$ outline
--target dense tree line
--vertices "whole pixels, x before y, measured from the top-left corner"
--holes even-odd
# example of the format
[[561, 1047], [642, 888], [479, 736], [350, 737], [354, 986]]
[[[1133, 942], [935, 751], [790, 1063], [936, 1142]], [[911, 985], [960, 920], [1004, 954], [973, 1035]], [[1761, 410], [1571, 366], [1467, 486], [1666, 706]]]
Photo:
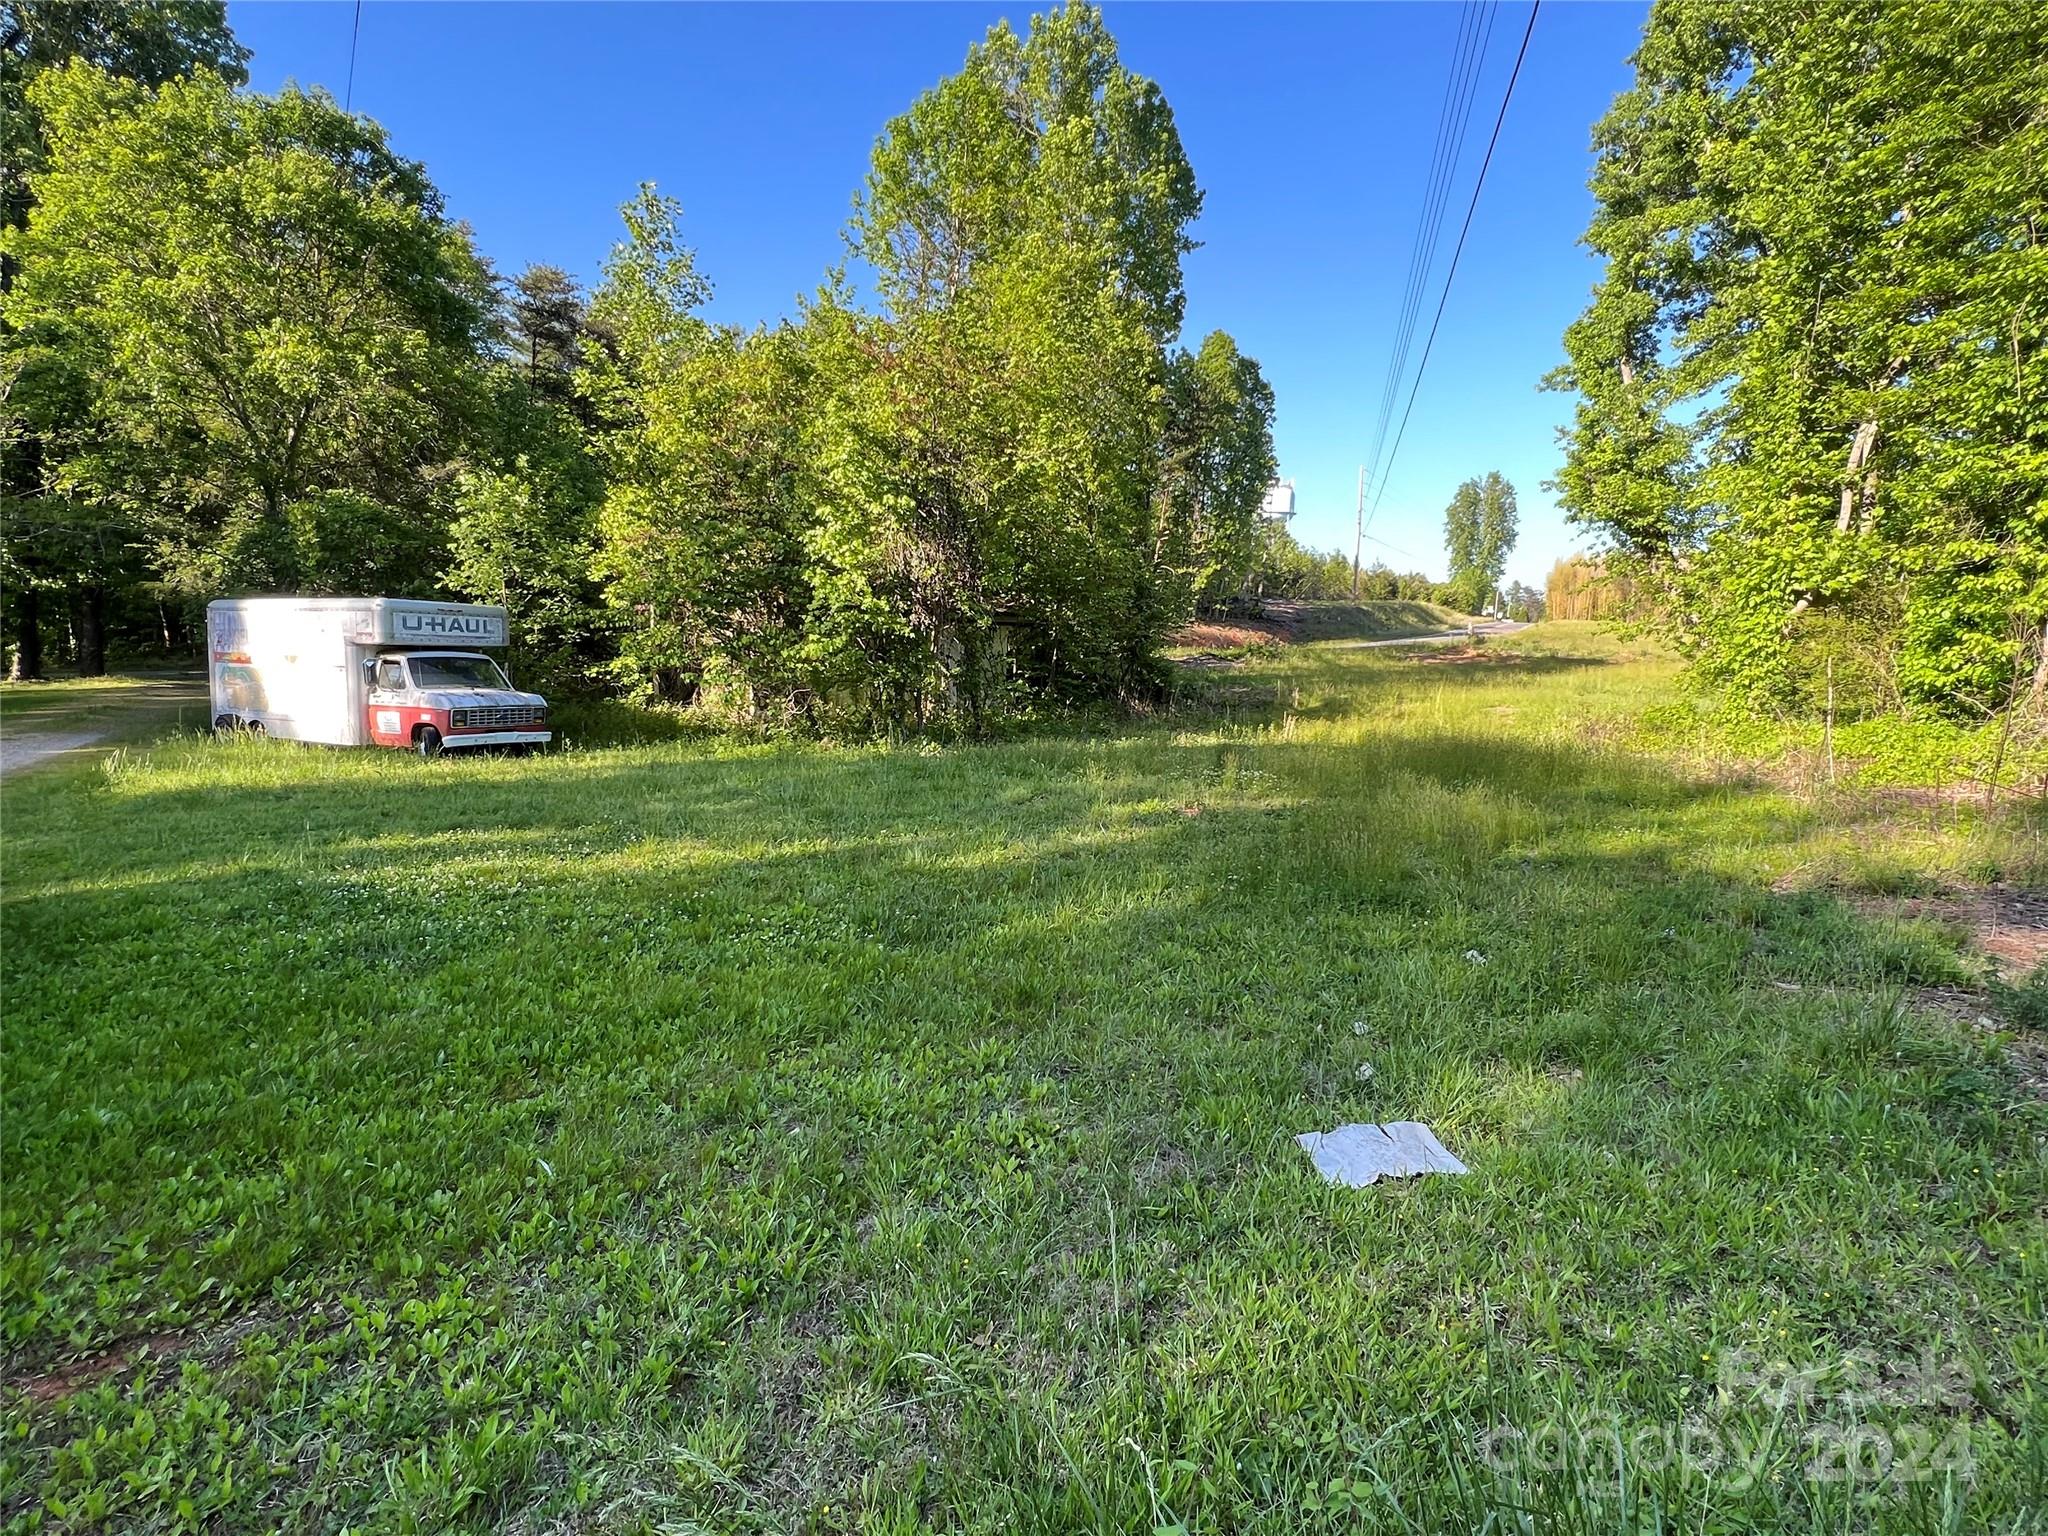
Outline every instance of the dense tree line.
[[1550, 616], [1548, 593], [1539, 591], [1518, 581], [1506, 583], [1500, 592], [1500, 614], [1511, 621], [1530, 623], [1538, 622]]
[[710, 284], [681, 238], [678, 208], [649, 186], [623, 209], [625, 232], [591, 293], [549, 267], [500, 280], [449, 216], [424, 169], [320, 93], [249, 94], [218, 5], [63, 8], [150, 38], [149, 68], [81, 23], [40, 28], [41, 6], [9, 7], [34, 68], [9, 74], [35, 126], [6, 250], [7, 608], [17, 667], [33, 671], [49, 617], [38, 595], [80, 588], [143, 593], [183, 611], [221, 592], [441, 592], [505, 603], [524, 662], [556, 685], [580, 680], [779, 717], [901, 723], [955, 710], [977, 718], [1025, 693], [1131, 696], [1154, 685], [1160, 639], [1192, 612], [1250, 591], [1262, 551], [1258, 501], [1273, 472], [1271, 388], [1225, 333], [1182, 346], [1182, 259], [1202, 200], [1162, 93], [1122, 67], [1097, 10], [1077, 4], [1034, 20], [1025, 36], [1000, 25], [882, 133], [846, 239], [876, 279], [873, 308], [831, 275], [787, 322], [746, 332], [702, 318]]
[[1256, 533], [1256, 551], [1248, 590], [1254, 598], [1321, 600], [1350, 594], [1353, 572], [1351, 556], [1337, 551], [1320, 551], [1307, 548], [1294, 539], [1283, 522], [1264, 521]]
[[1319, 551], [1301, 545], [1282, 523], [1267, 521], [1255, 528], [1252, 570], [1242, 589], [1250, 599], [1338, 600], [1355, 596], [1366, 601], [1413, 601], [1455, 606], [1456, 597], [1449, 584], [1418, 571], [1396, 572], [1381, 561], [1355, 568], [1353, 556], [1337, 550]]
[[1599, 620], [1624, 617], [1632, 613], [1631, 594], [1626, 580], [1607, 568], [1604, 562], [1575, 554], [1555, 562], [1548, 575], [1544, 597], [1545, 615], [1552, 619]]
[[1636, 80], [1597, 128], [1596, 214], [1587, 240], [1608, 265], [1591, 307], [1566, 335], [1569, 362], [1557, 381], [1581, 394], [1558, 490], [1571, 515], [1610, 541], [1609, 561], [1707, 676], [1774, 706], [1812, 696], [1823, 662], [1848, 651], [1861, 659], [1873, 702], [1975, 715], [2045, 691], [2048, 676], [2048, 366], [2048, 8], [2023, 0], [1908, 5], [1842, 0], [1790, 7], [1759, 0], [1657, 0], [1636, 60]]

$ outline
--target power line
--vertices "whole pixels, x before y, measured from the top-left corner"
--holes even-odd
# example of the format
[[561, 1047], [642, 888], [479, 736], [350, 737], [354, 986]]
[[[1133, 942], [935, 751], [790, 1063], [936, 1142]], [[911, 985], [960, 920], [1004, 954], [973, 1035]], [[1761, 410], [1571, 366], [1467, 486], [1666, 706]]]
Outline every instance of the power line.
[[1469, 46], [1468, 24], [1476, 13], [1475, 0], [1466, 0], [1459, 13], [1459, 26], [1444, 87], [1437, 128], [1426, 175], [1419, 217], [1413, 236], [1389, 351], [1390, 360], [1373, 439], [1366, 459], [1375, 466], [1391, 419], [1407, 337], [1420, 288], [1421, 253], [1443, 169], [1443, 158]]
[[1373, 535], [1368, 533], [1361, 535], [1364, 539], [1403, 557], [1407, 559], [1414, 560], [1420, 558], [1405, 550]]
[[346, 88], [345, 89], [344, 108], [345, 112], [352, 109], [352, 94], [362, 7], [362, 0], [355, 0]]
[[1374, 516], [1385, 492], [1427, 365], [1487, 173], [1533, 32], [1542, 0], [1533, 0], [1529, 17], [1464, 218], [1418, 367], [1372, 508]]
[[1497, 4], [1466, 0], [1447, 76], [1431, 158], [1396, 321], [1379, 411], [1367, 458], [1370, 478], [1377, 484], [1377, 468], [1405, 368], [1444, 213], [1470, 118], [1476, 84]]
[[[1467, 75], [1462, 88], [1462, 105], [1429, 223], [1427, 239], [1422, 256], [1394, 380], [1395, 391], [1406, 364], [1429, 275], [1433, 268], [1444, 216], [1462, 154], [1476, 96], [1476, 90], [1486, 58], [1498, 0], [1494, 0], [1485, 9], [1484, 24], [1475, 48], [1468, 54]], [[1386, 421], [1381, 422], [1380, 441], [1384, 443]], [[1376, 477], [1381, 466], [1377, 462], [1373, 466]], [[1391, 400], [1386, 417], [1391, 419]]]
[[1400, 379], [1404, 375], [1420, 310], [1440, 239], [1442, 224], [1459, 165], [1476, 97], [1476, 90], [1488, 49], [1497, 0], [1483, 7], [1483, 16], [1475, 9], [1473, 43], [1466, 51], [1463, 77], [1457, 85], [1458, 98], [1443, 153], [1442, 168], [1423, 226], [1418, 230], [1423, 240], [1413, 275], [1397, 351], [1374, 447], [1373, 471], [1377, 485], [1380, 449], [1384, 446]]

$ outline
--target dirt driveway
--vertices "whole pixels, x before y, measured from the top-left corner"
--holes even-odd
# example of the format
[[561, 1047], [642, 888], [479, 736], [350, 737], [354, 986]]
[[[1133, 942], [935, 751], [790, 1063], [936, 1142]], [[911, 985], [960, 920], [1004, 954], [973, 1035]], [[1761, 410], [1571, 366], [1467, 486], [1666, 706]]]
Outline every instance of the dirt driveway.
[[181, 728], [198, 728], [204, 724], [207, 704], [203, 674], [195, 670], [91, 679], [74, 679], [0, 685], [0, 780], [47, 762], [71, 760], [88, 751]]

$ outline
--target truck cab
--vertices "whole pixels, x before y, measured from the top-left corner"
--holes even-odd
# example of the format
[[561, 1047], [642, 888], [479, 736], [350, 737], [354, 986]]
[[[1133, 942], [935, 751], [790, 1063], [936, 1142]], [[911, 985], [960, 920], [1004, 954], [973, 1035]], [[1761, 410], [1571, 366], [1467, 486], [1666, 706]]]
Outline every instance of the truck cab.
[[476, 651], [408, 649], [381, 650], [364, 660], [366, 728], [371, 741], [380, 746], [407, 748], [431, 758], [444, 750], [505, 746], [531, 748], [551, 741], [545, 697], [514, 689], [495, 659]]

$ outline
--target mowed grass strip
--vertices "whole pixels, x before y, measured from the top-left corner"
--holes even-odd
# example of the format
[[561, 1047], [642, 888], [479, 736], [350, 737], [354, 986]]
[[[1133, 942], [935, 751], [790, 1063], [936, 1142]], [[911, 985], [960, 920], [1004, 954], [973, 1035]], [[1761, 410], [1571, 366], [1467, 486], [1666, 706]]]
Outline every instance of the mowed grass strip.
[[[1973, 982], [1977, 964], [1939, 927], [1867, 921], [1826, 891], [1776, 894], [1774, 879], [1820, 863], [1874, 884], [2036, 878], [2040, 826], [2022, 814], [1803, 799], [1683, 775], [1612, 745], [1673, 688], [1668, 662], [1613, 658], [1564, 634], [1516, 659], [1464, 665], [1314, 646], [1265, 655], [1227, 683], [1228, 714], [1089, 739], [863, 749], [678, 742], [523, 759], [440, 760], [191, 739], [9, 784], [5, 803], [5, 1440], [0, 1516], [19, 1529], [1137, 1531], [2008, 1529], [2042, 1519], [2048, 1120], [1996, 1031], [1920, 1007], [1916, 988]], [[1426, 1120], [1474, 1173], [1353, 1191], [1322, 1185], [1291, 1137], [1350, 1120]], [[1871, 1390], [1909, 1364], [1934, 1391]]]

